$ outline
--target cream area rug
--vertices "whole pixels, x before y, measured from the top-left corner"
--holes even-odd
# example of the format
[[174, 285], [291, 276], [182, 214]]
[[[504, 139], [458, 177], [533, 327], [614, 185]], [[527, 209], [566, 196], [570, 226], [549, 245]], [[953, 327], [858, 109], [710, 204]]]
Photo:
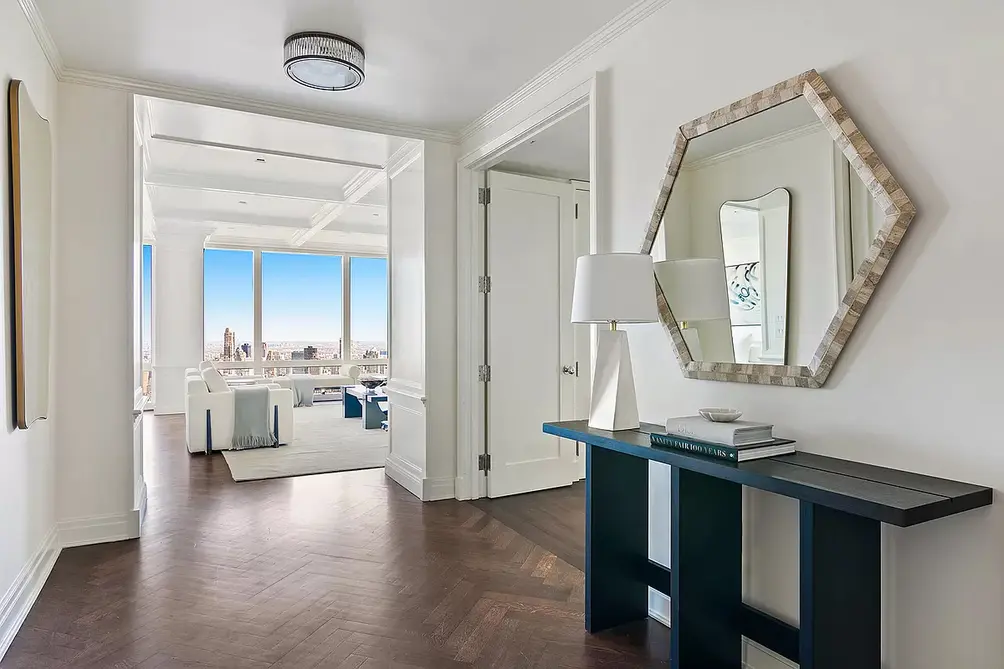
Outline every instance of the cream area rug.
[[271, 448], [222, 452], [236, 482], [382, 467], [389, 453], [389, 433], [379, 429], [364, 430], [361, 418], [343, 418], [341, 402], [294, 408], [294, 439], [292, 444]]

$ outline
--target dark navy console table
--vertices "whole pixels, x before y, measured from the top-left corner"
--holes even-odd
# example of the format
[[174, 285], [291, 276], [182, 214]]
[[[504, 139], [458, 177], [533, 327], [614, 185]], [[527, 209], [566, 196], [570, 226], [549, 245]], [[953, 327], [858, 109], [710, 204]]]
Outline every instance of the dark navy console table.
[[[640, 430], [613, 432], [589, 428], [585, 420], [543, 424], [544, 432], [587, 444], [586, 506], [585, 617], [587, 631], [596, 632], [647, 617], [649, 585], [671, 597], [671, 668], [676, 669], [739, 669], [743, 635], [808, 669], [879, 669], [881, 633], [880, 523], [906, 527], [992, 504], [993, 489], [844, 460], [803, 453], [737, 464], [650, 445], [649, 433], [662, 428], [644, 424]], [[742, 602], [741, 564], [742, 536], [742, 485], [800, 499], [800, 627], [793, 626]], [[671, 569], [648, 560], [648, 460], [664, 463], [672, 467], [671, 530]]]

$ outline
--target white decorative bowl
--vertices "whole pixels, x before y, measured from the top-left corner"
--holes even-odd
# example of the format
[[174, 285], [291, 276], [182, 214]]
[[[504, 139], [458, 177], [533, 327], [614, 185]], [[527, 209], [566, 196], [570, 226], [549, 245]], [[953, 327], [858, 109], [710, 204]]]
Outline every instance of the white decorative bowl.
[[701, 408], [698, 413], [706, 419], [713, 422], [732, 422], [738, 419], [742, 416], [742, 411], [730, 408]]

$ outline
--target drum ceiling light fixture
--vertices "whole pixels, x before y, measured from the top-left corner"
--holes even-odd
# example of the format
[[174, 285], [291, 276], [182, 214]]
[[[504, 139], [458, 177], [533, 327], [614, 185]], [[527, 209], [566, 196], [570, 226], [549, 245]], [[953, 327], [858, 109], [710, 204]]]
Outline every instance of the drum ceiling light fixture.
[[286, 39], [284, 47], [286, 73], [294, 81], [302, 85], [313, 89], [331, 91], [341, 91], [354, 89], [364, 82], [365, 55], [363, 49], [353, 41], [337, 35], [319, 32], [302, 32], [291, 35]]

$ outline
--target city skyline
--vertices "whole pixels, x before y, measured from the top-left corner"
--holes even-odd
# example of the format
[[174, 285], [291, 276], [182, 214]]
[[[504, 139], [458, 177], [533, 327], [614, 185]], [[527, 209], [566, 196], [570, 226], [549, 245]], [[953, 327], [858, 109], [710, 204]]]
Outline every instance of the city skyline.
[[[310, 254], [262, 253], [262, 341], [307, 341], [332, 342], [341, 338], [342, 316], [342, 257]], [[253, 259], [251, 251], [207, 249], [205, 253], [205, 284], [204, 322], [206, 343], [210, 342], [211, 333], [221, 333], [228, 327], [237, 332], [253, 332], [254, 305], [253, 284]], [[385, 342], [387, 329], [387, 258], [351, 257], [351, 336], [353, 340]], [[246, 337], [241, 341], [250, 341], [253, 337]]]
[[[310, 254], [262, 253], [262, 333], [264, 342], [272, 341], [277, 345], [300, 344], [339, 345], [341, 340], [342, 292], [341, 257]], [[253, 340], [254, 299], [253, 290], [253, 257], [251, 251], [207, 249], [205, 253], [204, 314], [204, 346], [223, 345], [223, 332], [229, 327], [236, 335], [235, 347]], [[354, 348], [359, 344], [387, 349], [387, 258], [345, 257], [351, 264], [351, 338]], [[144, 352], [150, 348], [152, 341], [152, 246], [144, 245], [142, 252], [142, 303], [141, 326]]]
[[[284, 341], [262, 342], [262, 360], [333, 360], [342, 359], [342, 345], [340, 339], [333, 341]], [[242, 339], [233, 328], [225, 328], [222, 340], [210, 341], [205, 342], [206, 359], [225, 361], [253, 361], [251, 342]], [[349, 358], [357, 360], [375, 358], [386, 358], [388, 354], [386, 343], [381, 341], [352, 340]], [[305, 357], [297, 357], [298, 352]]]

